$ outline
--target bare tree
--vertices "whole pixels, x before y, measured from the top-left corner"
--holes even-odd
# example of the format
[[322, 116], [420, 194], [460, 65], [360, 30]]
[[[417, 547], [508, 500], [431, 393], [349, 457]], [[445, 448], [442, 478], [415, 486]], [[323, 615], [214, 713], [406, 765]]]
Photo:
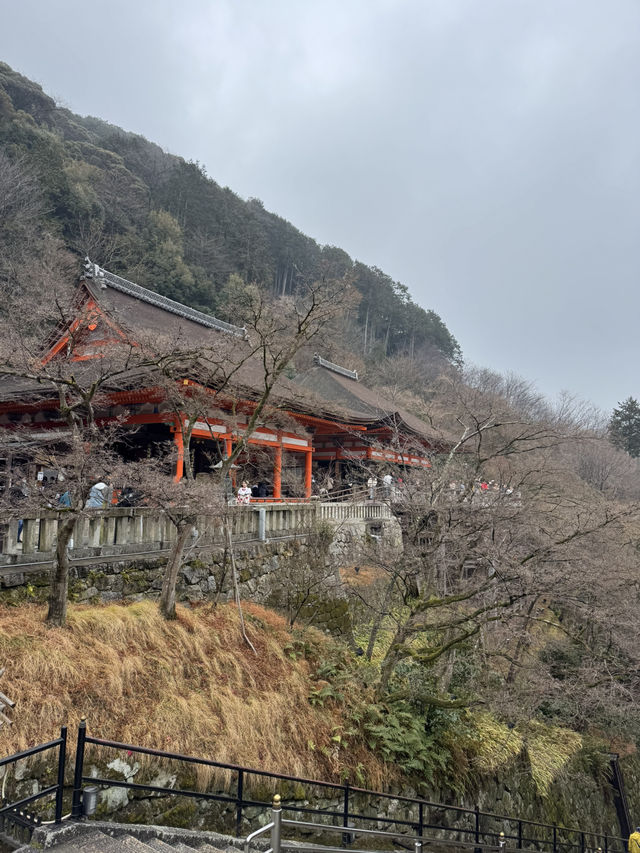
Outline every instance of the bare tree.
[[[17, 289], [22, 287], [29, 274], [37, 275], [44, 259], [48, 261], [59, 245], [41, 225], [44, 208], [42, 191], [35, 175], [24, 158], [11, 160], [4, 152], [0, 152], [0, 282], [2, 286]], [[3, 309], [0, 305], [0, 316]]]
[[[168, 373], [171, 364], [176, 377], [197, 363], [200, 351], [193, 343], [187, 346], [176, 338], [159, 346], [157, 341], [144, 340], [144, 336], [127, 334], [125, 330], [103, 350], [85, 354], [85, 333], [95, 320], [88, 309], [77, 305], [73, 290], [65, 283], [71, 279], [68, 262], [42, 258], [38, 276], [27, 277], [18, 289], [7, 284], [2, 291], [2, 339], [0, 343], [0, 376], [4, 381], [5, 392], [20, 402], [53, 409], [63, 434], [56, 449], [50, 451], [52, 466], [64, 476], [66, 503], [57, 532], [56, 550], [47, 618], [51, 624], [63, 625], [66, 618], [69, 567], [68, 546], [75, 523], [84, 510], [92, 485], [106, 477], [116, 463], [113, 447], [124, 430], [131, 431], [125, 416], [115, 418], [110, 412], [112, 394], [150, 380], [159, 373]], [[4, 430], [4, 442], [14, 445], [29, 432], [9, 427]], [[41, 497], [35, 491], [30, 497], [32, 506], [42, 505]], [[49, 338], [51, 348], [42, 347]]]
[[342, 588], [335, 561], [329, 556], [329, 546], [333, 538], [333, 530], [319, 526], [307, 535], [304, 548], [286, 562], [279, 572], [278, 604], [286, 611], [289, 625], [292, 629], [300, 618], [305, 618], [310, 624], [320, 609], [326, 608], [326, 600], [331, 591], [342, 595]]
[[[42, 298], [42, 280], [30, 282], [19, 291], [7, 288], [3, 293], [4, 313], [0, 346], [0, 375], [7, 389], [23, 402], [43, 402], [55, 410], [64, 434], [57, 451], [52, 454], [52, 462], [65, 479], [67, 499], [66, 512], [58, 527], [55, 559], [47, 619], [52, 624], [63, 625], [66, 617], [69, 563], [67, 550], [75, 522], [84, 508], [92, 485], [104, 475], [112, 444], [120, 424], [115, 418], [106, 429], [103, 418], [107, 391], [124, 387], [131, 372], [140, 370], [150, 359], [134, 342], [125, 340], [111, 348], [108, 356], [82, 361], [74, 359], [75, 343], [90, 318], [79, 317], [71, 291], [60, 284], [60, 269], [48, 269], [47, 296]], [[43, 334], [46, 341], [47, 330], [54, 341], [60, 334], [62, 343], [56, 351], [43, 352]], [[10, 428], [4, 431], [4, 441], [14, 441], [22, 434]]]
[[238, 280], [232, 297], [237, 313], [245, 323], [248, 338], [241, 346], [238, 341], [228, 341], [224, 346], [198, 348], [196, 361], [190, 366], [198, 381], [185, 380], [185, 363], [179, 359], [163, 360], [154, 370], [178, 421], [183, 450], [185, 483], [182, 488], [181, 497], [184, 513], [170, 515], [179, 532], [168, 559], [160, 604], [161, 611], [166, 618], [175, 618], [175, 585], [184, 549], [194, 535], [196, 510], [201, 510], [200, 488], [194, 484], [190, 456], [191, 437], [196, 423], [216, 417], [223, 418], [228, 431], [235, 435], [232, 450], [222, 458], [215, 472], [218, 479], [218, 505], [224, 494], [224, 485], [235, 462], [247, 449], [251, 436], [259, 425], [281, 420], [279, 405], [291, 405], [291, 399], [280, 399], [278, 383], [298, 352], [320, 334], [342, 309], [345, 303], [344, 282], [320, 281], [309, 287], [296, 298], [269, 300], [257, 289]]
[[[511, 694], [520, 684], [519, 672], [527, 665], [529, 648], [542, 622], [567, 635], [587, 619], [595, 637], [601, 636], [632, 573], [631, 531], [638, 518], [636, 505], [616, 503], [583, 482], [566, 462], [567, 448], [584, 437], [556, 420], [527, 417], [495, 391], [447, 382], [433, 407], [435, 421], [450, 438], [457, 422], [459, 435], [450, 442], [450, 451], [435, 459], [431, 471], [406, 472], [404, 489], [394, 505], [404, 531], [404, 554], [386, 562], [381, 554], [370, 557], [387, 575], [387, 584], [371, 599], [372, 621], [368, 657], [383, 621], [392, 634], [381, 663], [378, 696], [407, 697], [419, 681], [421, 703], [444, 708], [460, 707], [486, 697], [481, 689], [448, 690], [456, 658], [461, 652], [487, 666], [502, 667], [505, 694]], [[610, 663], [598, 659], [595, 642], [586, 645], [584, 635], [581, 644], [592, 649], [583, 672], [598, 670], [603, 678]], [[557, 612], [564, 613], [565, 625], [561, 625]], [[628, 641], [618, 638], [616, 642], [621, 649]], [[608, 569], [602, 570], [608, 553]]]
[[[91, 506], [105, 504], [111, 491], [111, 474], [118, 460], [113, 447], [122, 434], [122, 422], [118, 421], [99, 427], [96, 421], [84, 420], [81, 414], [86, 408], [74, 405], [72, 413], [67, 412], [61, 429], [51, 431], [51, 435], [33, 438], [33, 430], [28, 428], [5, 428], [0, 431], [0, 449], [5, 457], [13, 458], [12, 470], [8, 472], [5, 488], [0, 497], [0, 507], [6, 515], [21, 512], [21, 517], [46, 513], [55, 508], [58, 512], [54, 558], [46, 621], [53, 625], [64, 625], [66, 619], [70, 565], [69, 549], [75, 526], [80, 518], [96, 512]], [[27, 475], [36, 463], [49, 472], [55, 472], [53, 481], [38, 481]], [[88, 410], [93, 413], [96, 400], [88, 400]], [[95, 501], [89, 499], [94, 490]]]

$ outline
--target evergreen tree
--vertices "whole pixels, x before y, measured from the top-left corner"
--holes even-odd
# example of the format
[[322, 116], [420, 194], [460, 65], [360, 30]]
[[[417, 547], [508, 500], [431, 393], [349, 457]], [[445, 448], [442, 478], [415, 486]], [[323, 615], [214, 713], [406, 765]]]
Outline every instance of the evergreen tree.
[[640, 406], [636, 398], [630, 397], [614, 408], [609, 424], [609, 433], [612, 443], [617, 447], [624, 450], [634, 457], [640, 457]]

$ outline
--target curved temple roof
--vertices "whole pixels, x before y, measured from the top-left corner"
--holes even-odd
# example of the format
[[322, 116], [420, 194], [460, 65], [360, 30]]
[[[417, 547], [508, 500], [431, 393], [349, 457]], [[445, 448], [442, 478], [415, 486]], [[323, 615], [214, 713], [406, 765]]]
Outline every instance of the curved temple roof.
[[[228, 359], [230, 368], [219, 372], [233, 374], [233, 381], [224, 385], [226, 394], [249, 401], [258, 397], [265, 385], [260, 346], [253, 347], [245, 328], [227, 323], [156, 293], [105, 270], [87, 259], [78, 312], [87, 304], [97, 305], [110, 326], [126, 331], [126, 339], [133, 340], [146, 338], [156, 342], [164, 338], [168, 346], [188, 344], [191, 349], [215, 354], [219, 365]], [[313, 367], [296, 375], [291, 380], [282, 374], [273, 387], [269, 407], [288, 411], [295, 417], [332, 421], [339, 430], [354, 428], [367, 431], [385, 427], [404, 433], [432, 446], [441, 444], [425, 422], [359, 381], [357, 372], [333, 363], [316, 354]], [[51, 391], [31, 382], [16, 380], [3, 383], [0, 401], [40, 398]], [[105, 387], [115, 391], [144, 385], [144, 375], [134, 370], [121, 377], [123, 385]], [[91, 331], [85, 341], [88, 347], [105, 348], [104, 329], [89, 324]], [[189, 370], [191, 380], [208, 384], [214, 391], [221, 388], [203, 368], [202, 376]], [[74, 370], [94, 370], [91, 361], [76, 362]], [[67, 333], [60, 329], [60, 339]]]

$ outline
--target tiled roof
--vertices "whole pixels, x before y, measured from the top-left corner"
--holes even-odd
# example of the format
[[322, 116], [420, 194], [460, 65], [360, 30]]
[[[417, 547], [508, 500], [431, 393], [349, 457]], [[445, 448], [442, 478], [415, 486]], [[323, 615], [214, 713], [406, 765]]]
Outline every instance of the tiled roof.
[[218, 330], [244, 339], [247, 334], [246, 329], [225, 322], [150, 290], [103, 269], [86, 258], [85, 267], [85, 277], [95, 279], [101, 286], [115, 289], [141, 301], [155, 306], [176, 315], [192, 321], [206, 327]]
[[[244, 328], [233, 325], [162, 296], [99, 267], [87, 260], [83, 287], [108, 317], [135, 339], [145, 336], [152, 341], [178, 347], [186, 342], [192, 347], [203, 347], [203, 352], [215, 350], [220, 363], [227, 357], [233, 366], [233, 382], [225, 385], [226, 390], [249, 400], [258, 398], [264, 389], [264, 370], [259, 345], [253, 346]], [[357, 372], [328, 361], [318, 355], [314, 358], [315, 366], [291, 379], [284, 375], [279, 376], [272, 390], [269, 407], [338, 421], [342, 423], [371, 427], [383, 424], [401, 429], [433, 442], [432, 430], [420, 419], [359, 381]], [[1, 401], [37, 399], [51, 394], [51, 388], [29, 381], [5, 378], [0, 391]], [[116, 385], [108, 382], [107, 390], [122, 390], [144, 383], [144, 374], [131, 370], [120, 376]], [[100, 367], [99, 362], [91, 360], [76, 363], [76, 370], [90, 373]], [[100, 340], [103, 331], [100, 327], [94, 333]], [[215, 377], [211, 376], [212, 388], [216, 387]], [[203, 366], [204, 377], [211, 367]], [[192, 377], [197, 381], [201, 378], [195, 373]]]
[[379, 392], [365, 386], [354, 377], [350, 377], [347, 372], [332, 370], [329, 364], [322, 364], [316, 361], [316, 366], [307, 371], [296, 376], [295, 380], [308, 390], [313, 391], [329, 405], [340, 406], [347, 412], [369, 422], [376, 421], [405, 428], [423, 438], [434, 439], [433, 430], [419, 418], [385, 397]]

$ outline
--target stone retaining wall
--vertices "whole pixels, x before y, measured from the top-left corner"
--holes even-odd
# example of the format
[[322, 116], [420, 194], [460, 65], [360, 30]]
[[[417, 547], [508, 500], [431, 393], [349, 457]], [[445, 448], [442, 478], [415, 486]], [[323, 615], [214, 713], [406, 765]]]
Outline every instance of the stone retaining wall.
[[[329, 552], [334, 541], [326, 531], [283, 542], [246, 544], [236, 547], [235, 556], [241, 598], [282, 610], [297, 621], [309, 623], [337, 635], [350, 636], [351, 628], [348, 604], [340, 583], [337, 557]], [[70, 597], [74, 601], [90, 603], [120, 601], [137, 601], [146, 598], [159, 598], [166, 559], [140, 557], [71, 566]], [[205, 553], [187, 555], [178, 577], [177, 600], [183, 602], [226, 601], [233, 599], [233, 586], [230, 562], [224, 550], [218, 548]], [[50, 580], [49, 571], [25, 573], [16, 572], [0, 577], [0, 602], [11, 604], [45, 601], [48, 595]], [[345, 560], [355, 545], [355, 538], [340, 542], [337, 549]]]
[[[394, 519], [347, 519], [323, 522], [294, 538], [270, 542], [236, 543], [234, 548], [241, 598], [285, 611], [291, 621], [309, 623], [335, 634], [350, 636], [351, 628], [348, 603], [339, 579], [339, 567], [359, 560], [364, 550], [383, 546], [392, 550], [401, 548], [400, 527]], [[70, 570], [70, 598], [75, 601], [90, 603], [159, 598], [167, 555], [142, 554], [135, 556], [94, 556], [82, 563], [73, 563]], [[187, 550], [175, 592], [180, 602], [227, 601], [234, 597], [230, 562], [223, 546]], [[0, 602], [14, 604], [45, 601], [48, 595], [50, 579], [48, 566], [39, 569], [17, 566], [0, 574]]]
[[[287, 818], [341, 825], [344, 804], [343, 793], [312, 784], [264, 778], [245, 773], [244, 796], [266, 804], [243, 807], [239, 828], [233, 777], [229, 788], [211, 782], [206, 791], [232, 799], [225, 802], [171, 795], [170, 788], [197, 790], [196, 774], [192, 766], [172, 762], [169, 767], [158, 763], [141, 765], [132, 755], [123, 752], [101, 761], [88, 759], [85, 765], [87, 775], [138, 784], [147, 784], [169, 789], [167, 794], [110, 786], [100, 790], [96, 818], [130, 824], [150, 824], [229, 833], [246, 835], [270, 820], [270, 804], [275, 793], [280, 793]], [[423, 806], [424, 835], [472, 841], [476, 815], [458, 811], [456, 807], [464, 807], [472, 812], [477, 803], [481, 811], [492, 813], [480, 817], [480, 832], [518, 837], [517, 815], [520, 819], [581, 828], [585, 832], [620, 834], [612, 797], [593, 776], [581, 775], [573, 786], [560, 781], [554, 784], [549, 796], [543, 799], [537, 794], [526, 766], [520, 766], [498, 777], [483, 777], [478, 795], [465, 797], [435, 788], [426, 798], [446, 805]], [[366, 816], [365, 820], [350, 819], [350, 826], [412, 834], [419, 819], [418, 803], [408, 803], [399, 796], [350, 792], [349, 812]], [[46, 772], [41, 760], [20, 762], [7, 786], [7, 794], [12, 798], [31, 795], [44, 787], [53, 770], [50, 766]], [[569, 845], [580, 845], [580, 834], [558, 831], [558, 850], [571, 853]], [[552, 830], [523, 824], [524, 838], [551, 841]], [[595, 850], [603, 841], [593, 836], [585, 836], [585, 851]], [[326, 833], [319, 843], [336, 844], [336, 837]], [[407, 787], [402, 791], [403, 797], [416, 797], [416, 792]], [[38, 811], [43, 819], [52, 817], [52, 804], [48, 811]], [[315, 810], [313, 817], [302, 810], [308, 808]], [[530, 842], [522, 846], [531, 849], [538, 846]], [[72, 768], [69, 764], [68, 779], [71, 783]], [[497, 817], [505, 814], [513, 819]]]

